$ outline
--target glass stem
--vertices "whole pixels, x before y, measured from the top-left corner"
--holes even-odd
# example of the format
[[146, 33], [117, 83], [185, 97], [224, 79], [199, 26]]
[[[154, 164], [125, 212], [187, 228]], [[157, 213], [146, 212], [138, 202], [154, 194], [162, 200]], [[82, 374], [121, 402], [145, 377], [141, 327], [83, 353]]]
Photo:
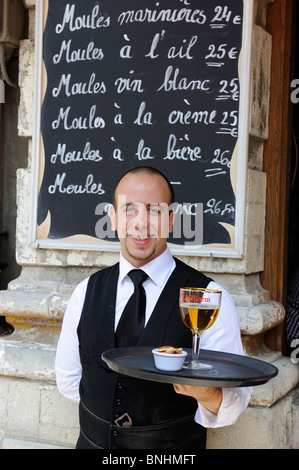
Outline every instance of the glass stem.
[[200, 344], [201, 334], [196, 332], [194, 332], [193, 335], [193, 343], [192, 358], [192, 362], [198, 362], [200, 349]]

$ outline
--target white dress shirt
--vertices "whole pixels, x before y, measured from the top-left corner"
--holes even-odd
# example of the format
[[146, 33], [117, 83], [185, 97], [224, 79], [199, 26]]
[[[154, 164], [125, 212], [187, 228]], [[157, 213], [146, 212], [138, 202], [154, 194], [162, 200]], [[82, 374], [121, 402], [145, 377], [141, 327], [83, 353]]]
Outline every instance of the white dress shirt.
[[[70, 299], [64, 316], [62, 329], [58, 344], [55, 364], [57, 385], [60, 392], [66, 397], [76, 402], [80, 402], [79, 387], [82, 372], [79, 354], [77, 328], [79, 323], [89, 278], [87, 278], [76, 287]], [[222, 291], [222, 299], [220, 312], [214, 325], [202, 333], [200, 348], [214, 350], [244, 355], [241, 341], [238, 317], [234, 303], [228, 292], [215, 282], [210, 282], [208, 287], [212, 289], [218, 289]], [[195, 417], [195, 421], [207, 428], [221, 427], [233, 424], [248, 405], [251, 394], [251, 388], [223, 388], [223, 398], [217, 416], [210, 412], [199, 403]], [[150, 276], [143, 284], [146, 294], [146, 303], [145, 324], [147, 323], [158, 299], [175, 267], [175, 262], [168, 248], [162, 254], [141, 268]], [[120, 254], [120, 266], [116, 300], [115, 319], [115, 331], [123, 310], [134, 289], [133, 283], [127, 275], [130, 270], [135, 268]]]

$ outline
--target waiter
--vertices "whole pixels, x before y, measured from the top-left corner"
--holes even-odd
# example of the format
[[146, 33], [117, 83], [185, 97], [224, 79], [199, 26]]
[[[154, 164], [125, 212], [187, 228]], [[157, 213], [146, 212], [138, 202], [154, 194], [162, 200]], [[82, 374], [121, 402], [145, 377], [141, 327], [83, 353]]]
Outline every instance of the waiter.
[[[206, 448], [206, 428], [232, 425], [246, 408], [250, 398], [250, 388], [221, 388], [165, 384], [122, 376], [110, 370], [100, 357], [103, 351], [122, 346], [154, 346], [171, 345], [184, 348], [191, 347], [192, 340], [190, 330], [185, 327], [179, 315], [179, 288], [183, 286], [204, 287], [222, 290], [222, 302], [220, 312], [214, 325], [202, 334], [201, 348], [243, 354], [237, 313], [231, 297], [224, 289], [212, 280], [172, 256], [167, 246], [167, 233], [172, 231], [174, 214], [167, 209], [174, 201], [173, 189], [167, 178], [158, 171], [150, 167], [140, 167], [129, 171], [120, 180], [115, 190], [113, 208], [111, 215], [112, 229], [117, 231], [121, 246], [120, 261], [114, 266], [98, 271], [76, 287], [66, 310], [56, 355], [56, 373], [58, 390], [66, 397], [79, 403], [80, 434], [77, 444], [77, 449], [134, 449], [195, 449]], [[137, 318], [141, 311], [144, 318]]]

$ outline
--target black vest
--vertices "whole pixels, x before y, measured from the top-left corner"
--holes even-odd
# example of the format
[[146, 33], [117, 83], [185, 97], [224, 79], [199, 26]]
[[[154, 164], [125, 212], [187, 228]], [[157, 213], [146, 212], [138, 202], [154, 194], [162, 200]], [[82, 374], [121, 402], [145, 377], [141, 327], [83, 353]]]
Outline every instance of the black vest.
[[[200, 448], [205, 448], [205, 429], [193, 421], [197, 406], [196, 401], [192, 398], [176, 394], [172, 385], [142, 380], [120, 375], [112, 371], [101, 359], [101, 355], [104, 351], [115, 348], [114, 328], [116, 293], [119, 270], [119, 264], [101, 270], [91, 276], [88, 283], [85, 300], [78, 328], [78, 333], [82, 374], [80, 385], [80, 423], [81, 433], [77, 448]], [[178, 347], [192, 347], [192, 336], [190, 330], [183, 324], [179, 312], [178, 300], [180, 287], [184, 286], [197, 287], [206, 287], [211, 279], [176, 259], [176, 266], [159, 299], [139, 341], [137, 346], [147, 346], [158, 347], [164, 345], [172, 345]], [[132, 427], [118, 427], [118, 418], [124, 415], [124, 420], [131, 420]]]

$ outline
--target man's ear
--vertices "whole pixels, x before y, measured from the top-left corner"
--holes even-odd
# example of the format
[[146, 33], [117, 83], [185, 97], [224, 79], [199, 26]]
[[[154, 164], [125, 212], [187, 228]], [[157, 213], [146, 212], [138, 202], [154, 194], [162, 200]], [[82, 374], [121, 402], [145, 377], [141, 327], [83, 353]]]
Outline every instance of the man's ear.
[[169, 233], [172, 233], [173, 229], [174, 222], [175, 218], [175, 215], [174, 210], [170, 210], [169, 215]]
[[116, 221], [117, 217], [116, 216], [116, 212], [114, 207], [112, 207], [111, 211], [110, 209], [110, 214], [111, 226], [112, 230], [116, 231], [117, 230]]

